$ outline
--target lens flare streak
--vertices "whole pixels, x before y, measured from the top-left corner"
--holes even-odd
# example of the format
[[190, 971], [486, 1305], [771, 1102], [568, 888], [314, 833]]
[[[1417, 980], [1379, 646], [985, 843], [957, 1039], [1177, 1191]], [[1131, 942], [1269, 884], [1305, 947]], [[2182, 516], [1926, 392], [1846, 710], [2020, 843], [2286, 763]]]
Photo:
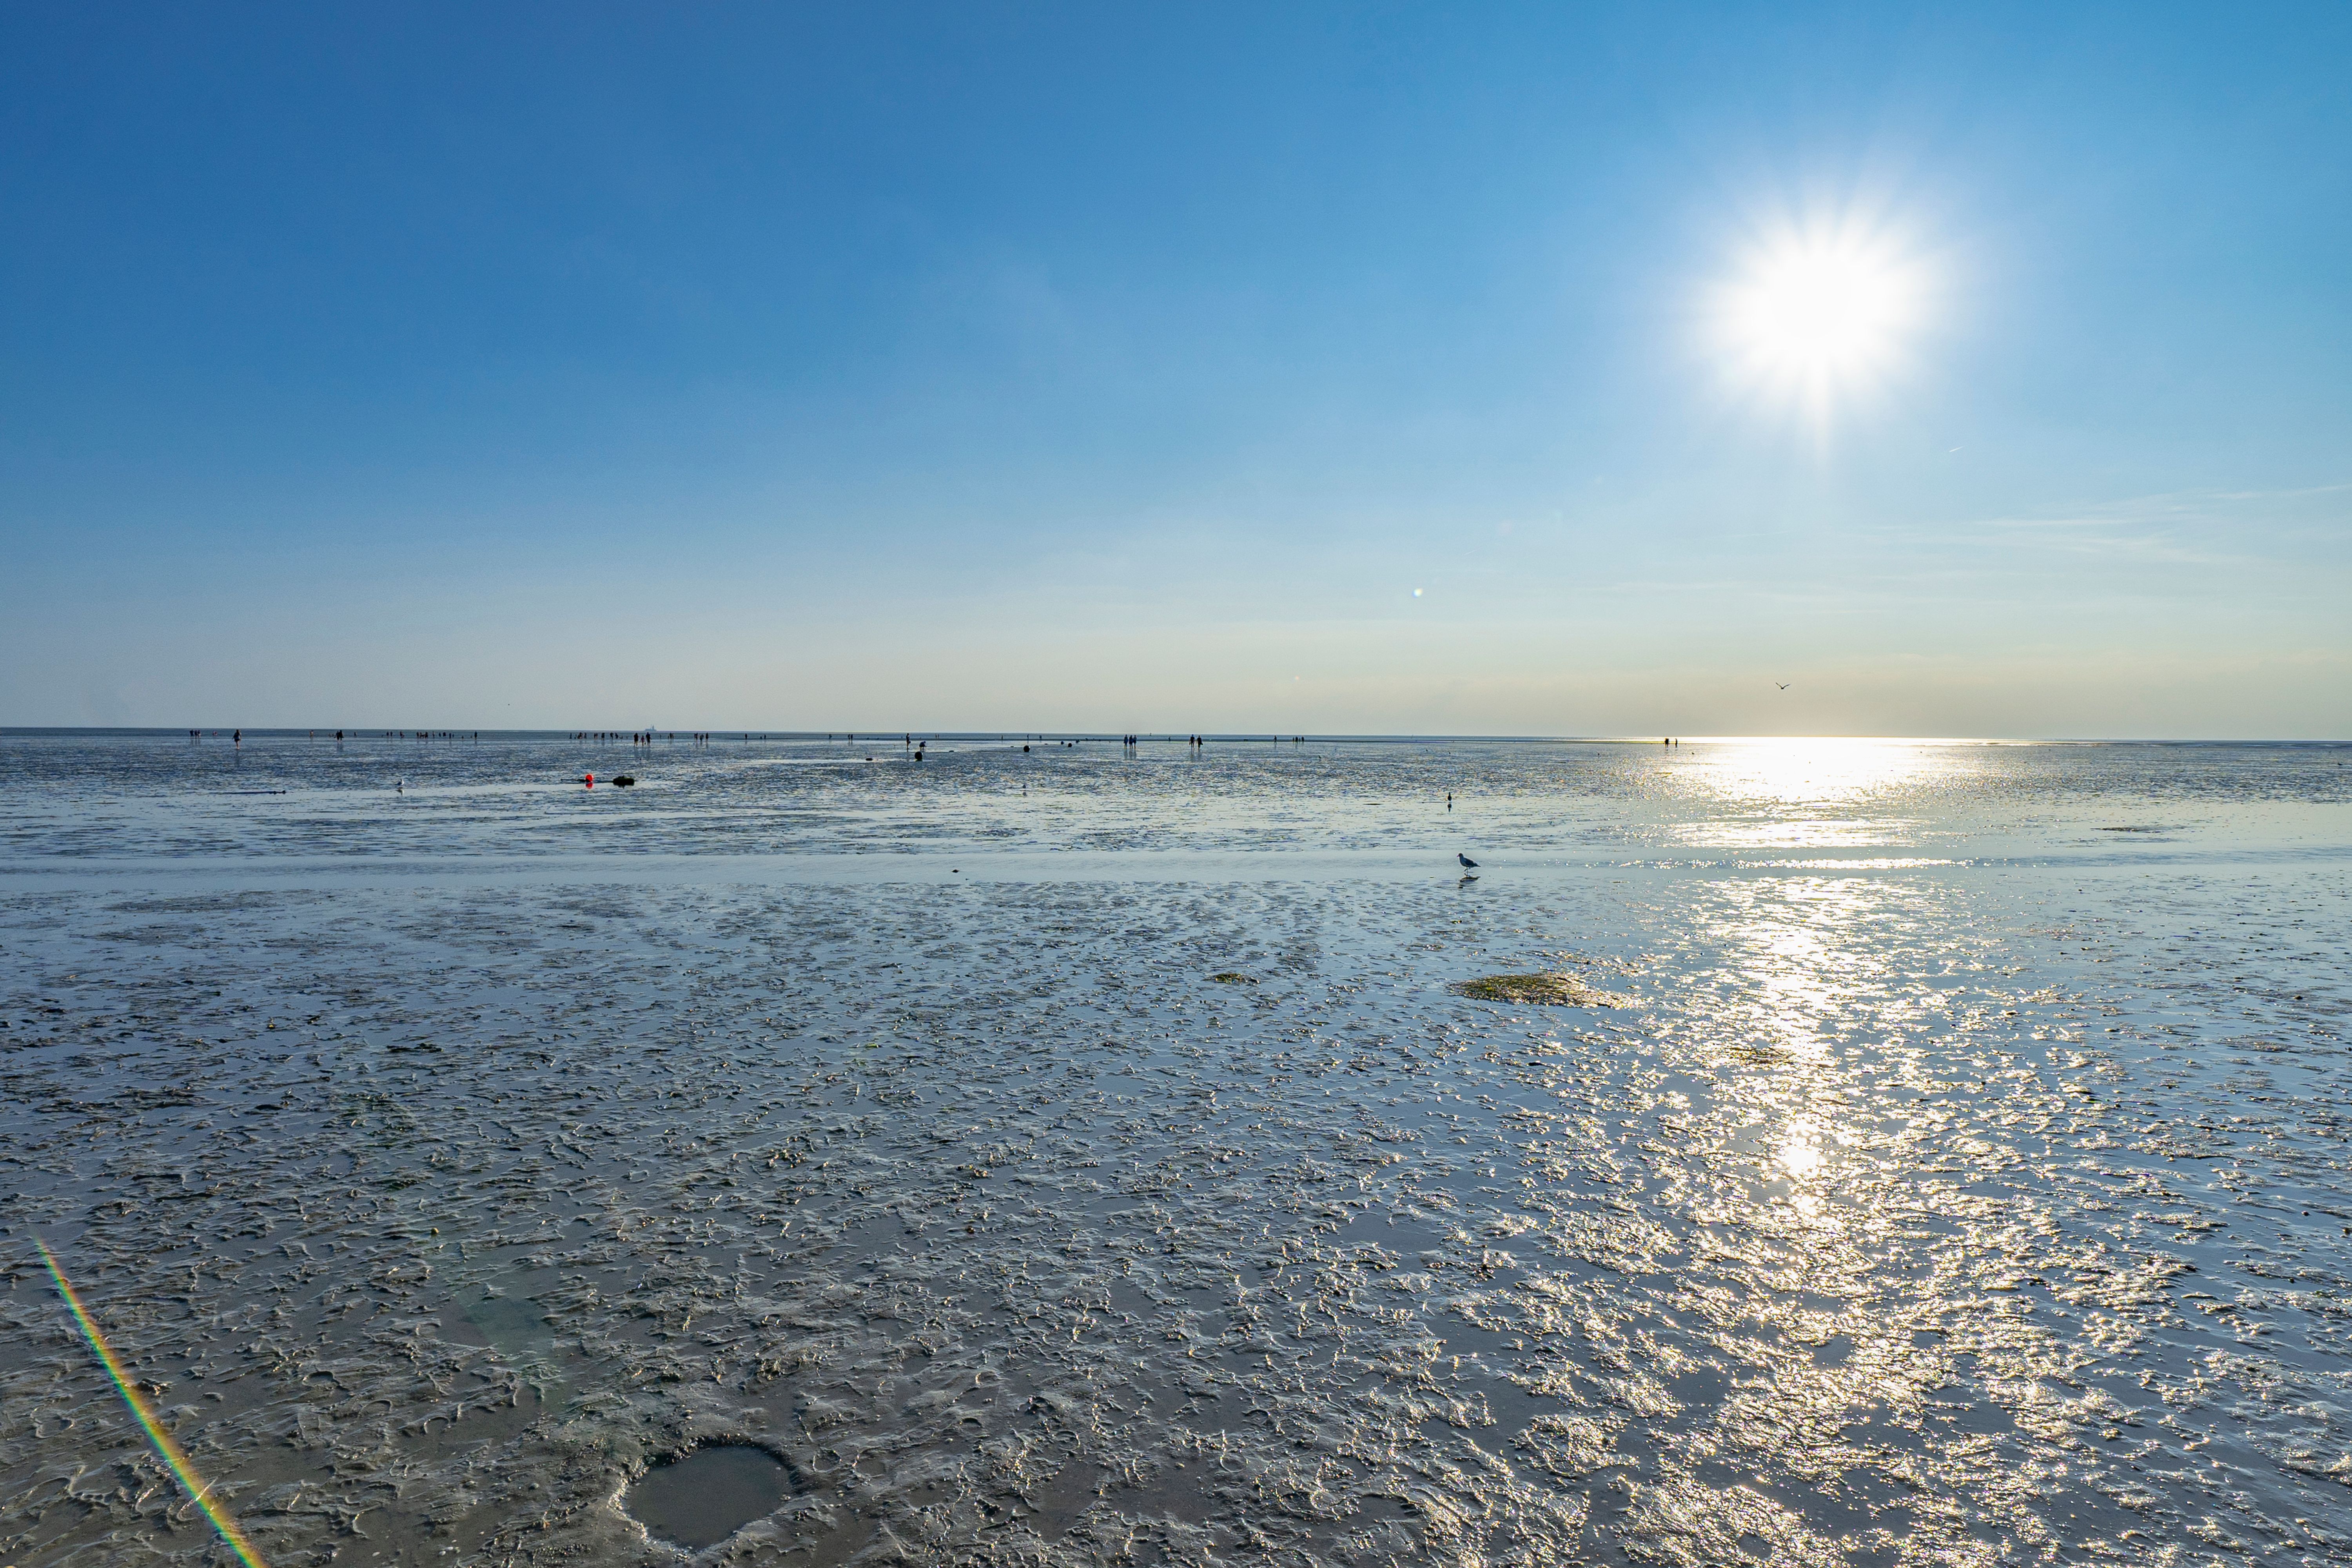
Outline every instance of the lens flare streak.
[[184, 1451], [154, 1415], [133, 1382], [127, 1376], [101, 1332], [44, 1240], [37, 1236], [35, 1241], [58, 1290], [103, 1367], [153, 1447], [194, 1503], [206, 1515], [223, 1540], [247, 1568], [267, 1568], [267, 1564], [226, 1511], [209, 1497], [210, 1487], [196, 1473]]

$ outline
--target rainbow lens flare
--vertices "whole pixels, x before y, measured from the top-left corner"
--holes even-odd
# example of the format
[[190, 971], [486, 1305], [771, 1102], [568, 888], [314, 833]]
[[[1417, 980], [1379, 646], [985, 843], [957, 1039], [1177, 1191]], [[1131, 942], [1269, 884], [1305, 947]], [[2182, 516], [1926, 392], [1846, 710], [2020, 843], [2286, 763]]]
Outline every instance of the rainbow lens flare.
[[36, 1235], [35, 1242], [59, 1293], [110, 1379], [152, 1445], [193, 1502], [204, 1511], [226, 1543], [247, 1568], [268, 1568], [266, 1563], [226, 1510], [208, 1498], [209, 1485], [201, 1480], [180, 1447], [159, 1422], [134, 1384], [127, 1377], [100, 1331], [44, 1240]]

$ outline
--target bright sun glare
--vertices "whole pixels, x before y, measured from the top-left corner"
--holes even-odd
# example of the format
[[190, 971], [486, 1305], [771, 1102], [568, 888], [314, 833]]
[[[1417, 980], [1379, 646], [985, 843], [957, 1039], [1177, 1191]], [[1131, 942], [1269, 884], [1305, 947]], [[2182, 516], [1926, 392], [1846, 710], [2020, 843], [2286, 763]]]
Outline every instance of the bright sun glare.
[[1790, 233], [1758, 246], [1717, 299], [1718, 329], [1731, 357], [1731, 374], [1744, 390], [1781, 400], [1793, 399], [1816, 418], [1874, 388], [1896, 370], [1922, 314], [1921, 283], [1917, 269], [1886, 239], [1848, 232]]

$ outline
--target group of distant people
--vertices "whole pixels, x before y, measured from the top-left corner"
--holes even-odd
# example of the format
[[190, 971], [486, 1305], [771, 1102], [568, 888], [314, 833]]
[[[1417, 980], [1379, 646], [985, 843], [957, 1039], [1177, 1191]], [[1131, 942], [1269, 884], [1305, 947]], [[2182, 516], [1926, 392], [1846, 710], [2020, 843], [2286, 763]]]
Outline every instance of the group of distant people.
[[[408, 739], [421, 741], [428, 739], [467, 739], [478, 742], [481, 737], [479, 731], [390, 731], [381, 732], [381, 737], [386, 739]], [[242, 729], [237, 727], [230, 731], [233, 747], [242, 749]], [[341, 744], [347, 740], [347, 731], [339, 729], [331, 732], [333, 741]], [[188, 732], [192, 743], [200, 742], [205, 731], [200, 729], [191, 729]], [[305, 732], [307, 738], [314, 742], [320, 738], [321, 731], [311, 730]]]

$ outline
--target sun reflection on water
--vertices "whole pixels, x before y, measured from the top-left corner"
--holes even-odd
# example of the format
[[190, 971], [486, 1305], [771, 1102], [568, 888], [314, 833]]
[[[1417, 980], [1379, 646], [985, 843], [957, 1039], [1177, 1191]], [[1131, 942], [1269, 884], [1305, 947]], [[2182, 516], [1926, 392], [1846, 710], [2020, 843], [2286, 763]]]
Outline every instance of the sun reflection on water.
[[1714, 806], [1710, 815], [1684, 827], [1684, 841], [1733, 847], [1846, 847], [1895, 843], [1915, 832], [1919, 825], [1913, 816], [1894, 817], [1876, 810], [1896, 795], [1947, 775], [1957, 778], [1975, 767], [1970, 752], [1954, 742], [1845, 738], [1777, 738], [1707, 743], [1685, 768], [1695, 804]]
[[1728, 1059], [1769, 1075], [1749, 1079], [1752, 1142], [1744, 1141], [1760, 1184], [1756, 1196], [1814, 1230], [1842, 1231], [1860, 1218], [1835, 1199], [1850, 1176], [1838, 1154], [1853, 1144], [1856, 1119], [1874, 1112], [1850, 1099], [1851, 1058], [1855, 1048], [1874, 1049], [1912, 1017], [1912, 978], [1889, 967], [1887, 935], [1908, 923], [1907, 896], [1872, 876], [1828, 876], [1779, 880], [1767, 888], [1744, 881], [1728, 884], [1713, 929], [1727, 1009], [1716, 1018]]
[[1780, 1155], [1781, 1163], [1792, 1178], [1804, 1181], [1819, 1173], [1823, 1162], [1822, 1153], [1815, 1142], [1816, 1131], [1809, 1121], [1800, 1118], [1790, 1124]]
[[1857, 928], [1871, 921], [1880, 909], [1874, 884], [1856, 878], [1827, 878], [1790, 886], [1739, 925], [1722, 933], [1736, 952], [1748, 995], [1752, 1026], [1767, 1037], [1769, 1050], [1794, 1061], [1820, 1063], [1828, 1056], [1824, 1033], [1853, 1015], [1856, 1003], [1884, 982], [1871, 958], [1872, 947], [1857, 940]]

